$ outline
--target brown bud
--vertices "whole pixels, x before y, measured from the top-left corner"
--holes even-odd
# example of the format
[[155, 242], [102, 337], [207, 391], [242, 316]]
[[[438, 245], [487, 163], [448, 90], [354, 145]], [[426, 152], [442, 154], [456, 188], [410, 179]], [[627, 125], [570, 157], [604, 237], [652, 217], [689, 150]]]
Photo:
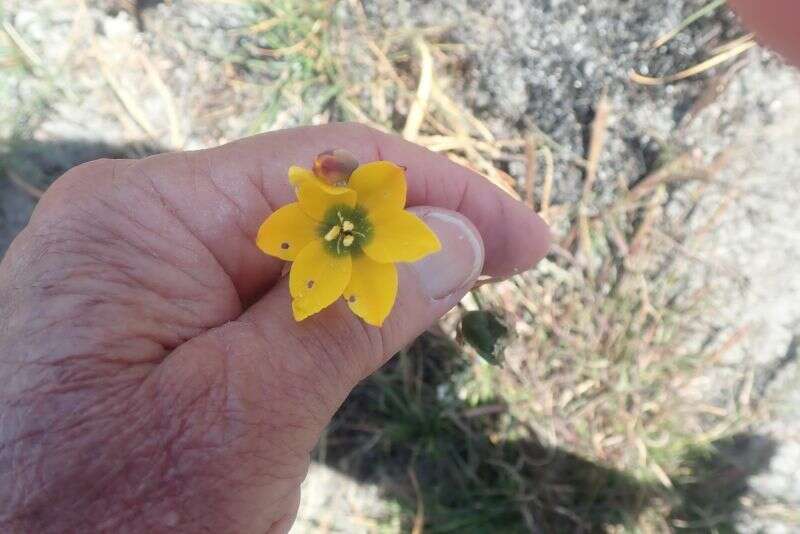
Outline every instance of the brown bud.
[[313, 173], [322, 180], [331, 185], [341, 185], [346, 183], [352, 173], [358, 166], [358, 162], [354, 156], [349, 152], [343, 149], [333, 149], [320, 153], [315, 159], [313, 165]]

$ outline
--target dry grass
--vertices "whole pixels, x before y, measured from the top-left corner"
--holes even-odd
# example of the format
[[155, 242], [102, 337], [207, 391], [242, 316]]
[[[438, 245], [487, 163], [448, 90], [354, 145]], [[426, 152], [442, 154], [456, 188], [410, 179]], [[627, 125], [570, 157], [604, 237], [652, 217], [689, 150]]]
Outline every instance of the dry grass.
[[[725, 201], [708, 221], [697, 225], [691, 209], [671, 209], [676, 197], [704, 194], [725, 162], [724, 153], [709, 163], [689, 152], [669, 159], [645, 176], [620, 176], [601, 184], [596, 179], [615, 114], [605, 95], [598, 95], [588, 154], [574, 154], [535, 127], [501, 139], [459, 102], [451, 87], [458, 65], [438, 29], [375, 31], [357, 0], [311, 2], [227, 0], [248, 10], [250, 21], [231, 35], [241, 43], [234, 56], [221, 60], [225, 74], [222, 101], [233, 102], [258, 95], [263, 106], [244, 127], [207, 134], [217, 142], [287, 124], [286, 110], [296, 110], [295, 119], [308, 124], [348, 118], [393, 131], [478, 171], [514, 197], [525, 200], [552, 224], [556, 241], [550, 256], [535, 270], [494, 286], [480, 288], [443, 322], [442, 330], [422, 338], [355, 393], [334, 423], [318, 455], [333, 466], [385, 483], [386, 495], [399, 501], [406, 525], [412, 532], [667, 532], [687, 525], [703, 511], [686, 512], [687, 480], [701, 475], [693, 456], [743, 429], [755, 414], [737, 398], [724, 405], [707, 405], [697, 395], [692, 383], [740, 341], [746, 330], [722, 339], [708, 338], [704, 318], [714, 287], [696, 287], [689, 273], [698, 241], [707, 236], [730, 203]], [[85, 37], [100, 68], [106, 110], [133, 139], [155, 141], [172, 148], [182, 148], [188, 132], [238, 110], [234, 103], [206, 102], [191, 109], [179, 108], [165, 71], [144, 55], [110, 59], [108, 39], [93, 33]], [[515, 334], [507, 343], [505, 367], [491, 367], [454, 341], [461, 311], [478, 308], [500, 315]], [[586, 178], [578, 205], [559, 203], [552, 186], [568, 168], [580, 168]], [[38, 55], [13, 28], [4, 27], [17, 61], [35, 69]], [[141, 86], [121, 82], [133, 62], [145, 73]], [[725, 58], [742, 52], [749, 40], [716, 53]], [[524, 176], [509, 175], [509, 162], [525, 164]], [[594, 195], [599, 186], [615, 194]], [[65, 89], [50, 93], [65, 99]]]
[[[686, 464], [689, 451], [705, 450], [752, 423], [753, 411], [735, 401], [723, 407], [703, 403], [692, 383], [747, 335], [746, 328], [726, 339], [699, 341], [709, 331], [704, 319], [714, 288], [693, 287], [690, 275], [692, 252], [719, 217], [715, 216], [695, 234], [673, 230], [690, 226], [691, 211], [667, 217], [668, 204], [679, 189], [702, 195], [724, 163], [723, 155], [709, 163], [690, 153], [673, 158], [643, 177], [619, 176], [611, 200], [600, 203], [593, 194], [602, 148], [614, 113], [605, 95], [599, 95], [586, 159], [563, 150], [534, 127], [519, 138], [496, 139], [479, 120], [447, 94], [451, 58], [434, 37], [401, 34], [374, 41], [364, 19], [357, 27], [380, 73], [355, 115], [379, 127], [401, 130], [405, 136], [481, 172], [503, 189], [535, 206], [553, 225], [557, 241], [552, 255], [534, 272], [522, 274], [498, 286], [481, 288], [466, 308], [478, 307], [500, 313], [517, 334], [507, 350], [507, 365], [499, 370], [476, 359], [463, 369], [431, 372], [430, 383], [453, 382], [452, 398], [443, 403], [450, 422], [442, 423], [428, 452], [416, 444], [408, 449], [409, 458], [447, 456], [448, 439], [467, 440], [487, 456], [473, 471], [488, 470], [485, 487], [466, 489], [462, 499], [440, 495], [441, 487], [470, 483], [446, 477], [436, 483], [424, 467], [422, 479], [428, 481], [427, 528], [433, 532], [456, 531], [486, 531], [488, 511], [481, 516], [467, 512], [476, 495], [490, 503], [500, 495], [505, 499], [495, 519], [509, 529], [594, 531], [599, 528], [667, 532], [690, 524], [680, 506], [685, 477], [696, 475]], [[390, 386], [398, 373], [410, 372], [391, 367], [377, 380], [383, 385], [371, 400], [385, 402], [388, 387], [405, 391], [401, 412], [421, 413], [431, 405], [419, 401], [430, 394], [425, 378]], [[552, 182], [566, 166], [577, 166], [585, 172], [583, 195], [578, 206], [558, 205], [552, 198]], [[410, 427], [404, 432], [429, 431], [433, 422], [402, 414], [383, 414], [383, 420]], [[563, 456], [572, 454], [589, 463], [582, 474], [563, 467]], [[507, 173], [508, 161], [525, 161], [527, 173], [514, 178]], [[403, 443], [378, 430], [369, 439], [384, 440], [387, 447], [403, 448]], [[459, 317], [455, 313], [444, 325], [453, 337]], [[591, 486], [584, 502], [573, 498], [587, 482]], [[405, 116], [402, 128], [379, 118]], [[546, 457], [532, 460], [524, 452], [531, 446]], [[738, 54], [749, 40], [720, 54]], [[411, 349], [409, 367], [425, 366], [414, 359]], [[509, 464], [509, 446], [517, 454]], [[464, 460], [468, 452], [452, 453]]]
[[[690, 272], [693, 249], [714, 224], [713, 218], [696, 234], [673, 230], [689, 226], [691, 211], [667, 218], [667, 207], [679, 189], [702, 195], [724, 163], [722, 155], [710, 164], [689, 153], [673, 158], [643, 177], [619, 176], [611, 200], [600, 203], [593, 193], [604, 142], [613, 113], [604, 94], [599, 96], [587, 155], [570, 154], [534, 127], [517, 138], [498, 139], [449, 93], [449, 72], [455, 68], [446, 43], [437, 43], [435, 35], [391, 33], [375, 39], [356, 2], [350, 6], [357, 19], [347, 43], [362, 42], [378, 75], [365, 86], [344, 84], [361, 97], [342, 101], [343, 114], [403, 135], [478, 171], [513, 196], [529, 201], [555, 228], [556, 242], [553, 254], [534, 272], [522, 274], [497, 286], [481, 288], [463, 307], [487, 309], [502, 315], [517, 334], [507, 350], [507, 364], [502, 370], [475, 360], [460, 366], [435, 348], [415, 346], [358, 393], [339, 421], [345, 428], [357, 421], [376, 428], [354, 435], [339, 429], [332, 433], [351, 447], [370, 443], [391, 452], [376, 456], [383, 462], [406, 462], [418, 471], [426, 504], [420, 503], [418, 492], [394, 488], [390, 493], [408, 504], [409, 520], [417, 531], [423, 509], [428, 532], [487, 531], [501, 526], [508, 531], [595, 531], [602, 528], [664, 533], [690, 524], [680, 504], [685, 500], [683, 480], [697, 474], [686, 464], [689, 451], [704, 450], [746, 427], [754, 416], [747, 406], [704, 404], [692, 383], [747, 335], [746, 329], [726, 339], [699, 341], [708, 332], [704, 319], [713, 288], [693, 287]], [[585, 172], [583, 195], [579, 205], [560, 205], [552, 197], [552, 182], [566, 166], [576, 166]], [[377, 416], [363, 413], [360, 396], [388, 409]], [[525, 161], [526, 175], [514, 177], [507, 173], [509, 161]], [[459, 313], [445, 321], [445, 338], [454, 338]], [[441, 368], [430, 369], [423, 358], [444, 358]], [[462, 492], [442, 494], [455, 486]], [[737, 46], [721, 54], [739, 53]], [[377, 454], [367, 449], [365, 459]]]

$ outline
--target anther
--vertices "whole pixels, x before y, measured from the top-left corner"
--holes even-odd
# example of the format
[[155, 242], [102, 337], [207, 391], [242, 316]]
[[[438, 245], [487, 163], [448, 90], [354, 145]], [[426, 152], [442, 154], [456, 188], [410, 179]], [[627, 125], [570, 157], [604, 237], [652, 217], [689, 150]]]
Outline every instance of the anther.
[[354, 229], [354, 225], [351, 221], [347, 220], [344, 220], [342, 224], [342, 230], [346, 232], [350, 232]]
[[346, 247], [348, 247], [352, 245], [355, 239], [353, 235], [348, 234], [347, 233], [342, 240], [342, 244]]
[[328, 242], [335, 240], [339, 235], [341, 231], [341, 230], [340, 226], [336, 225], [332, 227], [331, 228], [324, 237], [325, 241], [330, 241]]

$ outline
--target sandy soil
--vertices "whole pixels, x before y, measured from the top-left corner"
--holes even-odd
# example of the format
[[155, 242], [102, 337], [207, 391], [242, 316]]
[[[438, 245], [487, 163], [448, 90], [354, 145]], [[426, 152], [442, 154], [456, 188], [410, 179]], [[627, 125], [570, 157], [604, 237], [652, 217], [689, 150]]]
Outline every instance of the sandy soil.
[[[713, 373], [698, 379], [697, 388], [710, 403], [745, 395], [753, 409], [770, 409], [771, 421], [757, 430], [778, 444], [768, 470], [751, 480], [750, 501], [772, 500], [800, 510], [800, 379], [796, 344], [800, 331], [800, 227], [800, 181], [800, 75], [766, 50], [753, 50], [742, 59], [692, 81], [647, 88], [629, 82], [630, 69], [657, 77], [696, 64], [710, 48], [744, 33], [732, 15], [723, 13], [699, 22], [662, 49], [650, 51], [647, 44], [680, 21], [698, 2], [524, 0], [399, 2], [367, 0], [364, 6], [375, 28], [440, 26], [443, 41], [454, 42], [464, 68], [453, 93], [501, 138], [537, 127], [563, 148], [556, 157], [585, 154], [587, 128], [600, 93], [606, 88], [613, 109], [607, 142], [598, 177], [598, 191], [621, 176], [634, 178], [645, 174], [663, 153], [694, 149], [709, 161], [725, 150], [731, 155], [715, 191], [703, 198], [696, 219], [698, 227], [719, 211], [719, 227], [703, 239], [704, 255], [692, 258], [698, 284], [710, 284], [724, 289], [704, 328], [748, 333]], [[243, 13], [214, 4], [174, 1], [152, 7], [143, 13], [144, 32], [130, 13], [90, 6], [79, 18], [66, 3], [44, 0], [25, 2], [10, 0], [3, 14], [42, 57], [41, 75], [35, 78], [16, 72], [0, 71], [0, 150], [5, 166], [34, 159], [40, 162], [28, 177], [43, 184], [73, 163], [111, 152], [131, 156], [159, 150], [207, 146], [251, 133], [261, 110], [247, 104], [263, 96], [248, 80], [232, 85], [221, 63], [237, 49], [232, 35]], [[374, 532], [392, 514], [372, 487], [360, 487], [321, 465], [311, 470], [295, 532]], [[4, 250], [26, 222], [35, 200], [9, 181], [8, 172], [0, 182], [0, 252]], [[92, 50], [99, 50], [122, 87], [153, 86], [140, 104], [145, 120], [137, 123], [108, 92]], [[742, 514], [741, 532], [791, 532], [786, 518], [765, 513]], [[575, 201], [583, 178], [578, 169], [564, 165], [557, 178], [556, 195], [561, 202]], [[305, 121], [301, 108], [283, 110], [269, 127], [290, 126]], [[159, 71], [175, 100], [163, 99], [143, 57]], [[40, 156], [30, 156], [15, 142], [1, 140], [21, 134], [23, 143], [38, 143]], [[104, 40], [91, 43], [85, 27], [96, 23]], [[72, 78], [67, 85], [46, 83], [48, 75]], [[525, 171], [511, 163], [509, 173], [520, 178]], [[89, 50], [78, 59], [68, 55]], [[92, 142], [113, 143], [113, 149]]]

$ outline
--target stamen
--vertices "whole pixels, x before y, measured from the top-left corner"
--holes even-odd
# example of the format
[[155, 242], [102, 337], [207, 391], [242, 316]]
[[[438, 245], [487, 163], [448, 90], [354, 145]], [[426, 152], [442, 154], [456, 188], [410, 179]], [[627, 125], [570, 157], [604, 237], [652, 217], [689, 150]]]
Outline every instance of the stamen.
[[346, 234], [342, 240], [343, 246], [348, 247], [352, 245], [355, 239], [353, 235], [349, 234]]
[[340, 226], [336, 225], [334, 225], [327, 233], [324, 237], [325, 240], [330, 242], [331, 241], [335, 240], [339, 235], [341, 230]]
[[354, 229], [354, 225], [351, 221], [347, 220], [344, 220], [342, 224], [342, 230], [346, 232], [350, 232]]

